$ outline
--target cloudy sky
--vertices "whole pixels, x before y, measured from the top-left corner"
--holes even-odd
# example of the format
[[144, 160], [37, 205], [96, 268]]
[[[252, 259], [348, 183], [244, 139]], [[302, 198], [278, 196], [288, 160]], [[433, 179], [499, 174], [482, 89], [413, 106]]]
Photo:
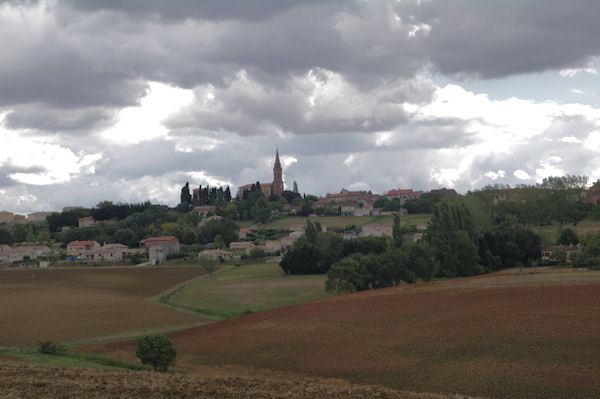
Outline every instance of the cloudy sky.
[[271, 180], [274, 151], [279, 148], [288, 189], [296, 180], [302, 193], [323, 194], [350, 188], [380, 193], [395, 188], [429, 189], [450, 186], [461, 192], [491, 184], [532, 184], [550, 175], [578, 174], [600, 179], [600, 2], [595, 0], [561, 1], [402, 0], [398, 1], [172, 0], [0, 1], [0, 210], [25, 213], [76, 205], [91, 206], [103, 200], [155, 202], [176, 205], [182, 184], [238, 185]]

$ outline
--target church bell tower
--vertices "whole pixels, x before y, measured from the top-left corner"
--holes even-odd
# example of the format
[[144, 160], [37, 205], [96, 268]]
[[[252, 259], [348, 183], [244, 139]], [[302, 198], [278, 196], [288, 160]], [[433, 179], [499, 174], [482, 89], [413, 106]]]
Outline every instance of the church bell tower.
[[276, 152], [276, 157], [273, 169], [273, 176], [272, 191], [273, 195], [278, 196], [276, 197], [281, 197], [284, 189], [284, 186], [282, 176], [282, 169], [281, 164], [279, 159], [278, 148]]

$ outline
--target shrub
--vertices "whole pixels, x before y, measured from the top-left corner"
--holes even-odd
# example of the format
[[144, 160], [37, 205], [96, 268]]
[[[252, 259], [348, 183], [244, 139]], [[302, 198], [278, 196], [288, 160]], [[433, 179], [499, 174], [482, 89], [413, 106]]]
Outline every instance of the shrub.
[[46, 341], [39, 341], [38, 344], [38, 352], [45, 354], [60, 355], [62, 355], [66, 353], [66, 349], [64, 345], [58, 344], [50, 340]]
[[144, 365], [149, 364], [157, 371], [166, 372], [169, 366], [174, 365], [176, 358], [177, 350], [170, 339], [161, 335], [148, 335], [139, 340], [136, 355]]
[[265, 251], [261, 248], [255, 247], [251, 249], [249, 253], [249, 258], [254, 259], [264, 258], [265, 256]]

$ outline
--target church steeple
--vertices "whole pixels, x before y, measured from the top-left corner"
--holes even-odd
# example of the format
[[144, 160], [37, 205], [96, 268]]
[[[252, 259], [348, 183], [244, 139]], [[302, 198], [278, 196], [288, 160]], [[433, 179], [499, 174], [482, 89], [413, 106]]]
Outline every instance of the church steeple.
[[281, 166], [279, 158], [278, 149], [277, 147], [276, 153], [276, 157], [274, 167], [274, 169], [277, 168], [281, 169]]
[[278, 196], [276, 197], [281, 197], [284, 187], [282, 176], [282, 170], [277, 147], [275, 161], [273, 169], [273, 176], [272, 191], [273, 195]]

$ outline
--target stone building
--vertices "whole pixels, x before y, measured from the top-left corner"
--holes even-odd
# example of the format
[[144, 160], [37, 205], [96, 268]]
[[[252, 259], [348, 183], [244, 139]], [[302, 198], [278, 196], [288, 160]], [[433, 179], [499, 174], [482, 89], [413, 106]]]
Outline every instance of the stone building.
[[[278, 150], [277, 149], [273, 170], [273, 182], [269, 184], [267, 183], [262, 184], [259, 182], [261, 190], [264, 196], [268, 199], [274, 196], [280, 198], [284, 190], [284, 185], [282, 177], [282, 169], [281, 164], [279, 158]], [[242, 199], [245, 191], [250, 191], [254, 184], [247, 184], [238, 188], [238, 193], [237, 195], [239, 199]]]

